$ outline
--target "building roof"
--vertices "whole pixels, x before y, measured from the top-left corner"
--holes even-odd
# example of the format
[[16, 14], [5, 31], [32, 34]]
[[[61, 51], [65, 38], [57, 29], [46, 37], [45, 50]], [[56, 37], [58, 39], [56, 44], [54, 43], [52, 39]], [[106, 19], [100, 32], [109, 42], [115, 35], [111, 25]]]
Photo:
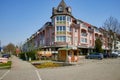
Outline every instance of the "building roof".
[[64, 0], [62, 0], [58, 6], [57, 8], [61, 7], [61, 6], [65, 8], [67, 7], [66, 2], [65, 4]]
[[59, 3], [59, 4], [57, 8], [53, 8], [52, 14], [51, 18], [57, 15], [68, 15], [74, 18], [71, 13], [71, 7], [66, 5], [65, 1], [63, 0]]

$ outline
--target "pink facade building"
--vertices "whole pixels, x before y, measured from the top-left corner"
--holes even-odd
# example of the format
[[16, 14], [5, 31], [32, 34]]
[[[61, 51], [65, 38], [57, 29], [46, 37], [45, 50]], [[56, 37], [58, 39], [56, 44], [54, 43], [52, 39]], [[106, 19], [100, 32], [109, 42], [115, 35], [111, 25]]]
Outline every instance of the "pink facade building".
[[34, 49], [38, 49], [49, 50], [56, 52], [59, 48], [66, 47], [66, 46], [74, 48], [79, 48], [81, 51], [81, 53], [86, 54], [93, 51], [94, 50], [95, 42], [96, 38], [100, 38], [101, 39], [103, 44], [102, 48], [106, 51], [109, 50], [108, 41], [108, 36], [106, 35], [104, 30], [96, 27], [92, 25], [81, 20], [77, 19], [72, 15], [72, 11], [71, 7], [67, 6], [64, 0], [62, 0], [58, 6], [52, 10], [51, 22], [46, 22], [43, 26], [42, 28], [41, 28], [29, 38], [27, 40], [23, 46], [23, 50], [25, 51], [29, 51]]

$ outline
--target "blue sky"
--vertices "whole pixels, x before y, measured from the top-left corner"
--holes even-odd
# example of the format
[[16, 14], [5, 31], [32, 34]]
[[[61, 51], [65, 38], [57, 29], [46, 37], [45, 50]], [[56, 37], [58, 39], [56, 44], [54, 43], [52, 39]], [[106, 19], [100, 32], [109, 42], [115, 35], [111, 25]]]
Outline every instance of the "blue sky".
[[[57, 7], [59, 3], [62, 0], [0, 0], [0, 39], [2, 43], [2, 47], [4, 45], [6, 45], [11, 42], [17, 45], [21, 43], [25, 43], [23, 42], [28, 38], [40, 28], [44, 25], [45, 22], [50, 21], [50, 17], [52, 14], [52, 9], [53, 7]], [[65, 1], [67, 5], [72, 7], [72, 13], [75, 18], [80, 19], [84, 21], [89, 23], [98, 27], [102, 26], [105, 21], [108, 17], [112, 16], [118, 19], [119, 23], [120, 21], [120, 0], [65, 0]]]

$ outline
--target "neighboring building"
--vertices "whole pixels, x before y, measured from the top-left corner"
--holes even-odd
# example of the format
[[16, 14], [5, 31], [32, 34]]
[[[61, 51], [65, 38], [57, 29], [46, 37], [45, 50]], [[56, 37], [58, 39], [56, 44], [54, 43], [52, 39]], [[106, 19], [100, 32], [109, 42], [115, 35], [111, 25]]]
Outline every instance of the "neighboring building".
[[119, 51], [120, 53], [120, 35], [119, 34], [115, 34], [115, 38], [113, 42], [113, 47], [112, 51]]
[[17, 57], [21, 52], [20, 48], [16, 47], [16, 51], [15, 52]]
[[109, 50], [109, 46], [108, 43], [109, 37], [106, 31], [102, 29], [100, 29], [96, 27], [81, 20], [77, 19], [72, 15], [72, 11], [71, 7], [67, 6], [64, 0], [62, 0], [58, 6], [59, 7], [53, 8], [52, 12], [51, 21], [52, 22], [49, 22], [45, 23], [43, 27], [41, 28], [28, 39], [27, 40], [23, 46], [23, 51], [29, 51], [35, 49], [44, 49], [46, 51], [50, 50], [51, 52], [52, 50], [54, 54], [59, 48], [66, 47], [79, 48], [81, 51], [81, 53], [86, 54], [93, 51], [94, 50], [95, 42], [96, 38], [100, 38], [102, 40], [103, 44], [102, 49], [103, 47], [104, 51], [108, 51]]
[[116, 41], [116, 50], [119, 51], [120, 51], [120, 41]]
[[115, 33], [114, 34], [113, 36], [112, 34], [112, 39], [110, 40], [114, 40], [110, 43], [112, 43], [112, 51], [120, 51], [120, 35]]

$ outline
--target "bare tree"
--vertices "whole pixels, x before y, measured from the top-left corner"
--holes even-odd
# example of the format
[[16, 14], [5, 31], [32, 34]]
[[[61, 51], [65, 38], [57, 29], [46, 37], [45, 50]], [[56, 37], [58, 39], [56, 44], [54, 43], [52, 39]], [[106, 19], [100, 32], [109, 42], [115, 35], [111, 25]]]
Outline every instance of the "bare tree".
[[15, 49], [15, 48], [14, 44], [10, 43], [6, 46], [5, 45], [3, 49], [4, 51], [5, 52], [14, 53]]
[[112, 17], [110, 17], [107, 19], [106, 20], [102, 27], [108, 32], [109, 40], [108, 44], [109, 42], [108, 46], [109, 45], [111, 51], [116, 44], [115, 43], [117, 39], [116, 34], [120, 33], [120, 29], [118, 28], [120, 28], [120, 24], [117, 19], [111, 16]]
[[112, 30], [110, 31], [117, 33], [119, 32], [120, 24], [117, 19], [111, 16], [110, 18], [109, 16], [108, 20], [107, 18], [103, 26], [104, 29], [108, 31]]

